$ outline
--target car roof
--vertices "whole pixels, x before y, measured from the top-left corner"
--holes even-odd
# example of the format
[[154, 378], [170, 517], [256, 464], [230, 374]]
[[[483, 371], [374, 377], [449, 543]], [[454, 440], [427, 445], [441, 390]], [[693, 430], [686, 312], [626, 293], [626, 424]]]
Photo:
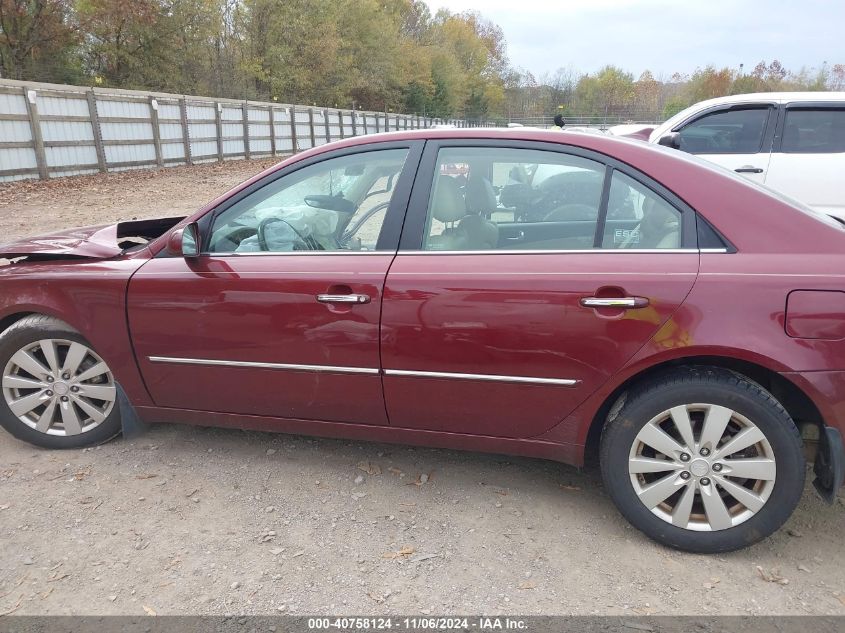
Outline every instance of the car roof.
[[845, 102], [845, 92], [805, 92], [769, 92], [738, 94], [715, 98], [695, 103], [694, 107], [705, 107], [713, 105], [753, 102], [778, 103], [787, 103], [807, 101], [815, 102], [832, 101], [838, 101]]

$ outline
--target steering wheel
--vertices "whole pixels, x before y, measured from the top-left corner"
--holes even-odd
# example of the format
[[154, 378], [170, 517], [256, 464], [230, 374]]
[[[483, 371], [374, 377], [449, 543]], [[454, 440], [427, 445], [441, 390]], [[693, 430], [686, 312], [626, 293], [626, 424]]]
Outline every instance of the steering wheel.
[[262, 219], [258, 226], [257, 233], [259, 246], [262, 251], [269, 251], [266, 239], [266, 225], [277, 222], [282, 222], [288, 226], [299, 238], [304, 245], [308, 247], [307, 250], [313, 250], [310, 246], [308, 240], [288, 222], [281, 218], [273, 217]]

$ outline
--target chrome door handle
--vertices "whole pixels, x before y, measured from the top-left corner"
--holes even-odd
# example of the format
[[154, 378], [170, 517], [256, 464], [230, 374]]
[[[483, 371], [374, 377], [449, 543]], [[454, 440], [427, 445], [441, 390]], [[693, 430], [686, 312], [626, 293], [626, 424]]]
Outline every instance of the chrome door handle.
[[762, 168], [754, 167], [750, 165], [746, 165], [748, 166], [743, 166], [735, 169], [734, 171], [738, 173], [753, 173], [758, 174], [763, 173], [764, 170]]
[[362, 294], [320, 294], [316, 297], [318, 302], [325, 303], [340, 303], [363, 304], [369, 303], [371, 299], [368, 295]]
[[648, 306], [649, 300], [643, 297], [614, 297], [610, 298], [590, 297], [580, 299], [580, 304], [585, 307], [596, 308], [612, 308], [633, 309], [642, 308]]

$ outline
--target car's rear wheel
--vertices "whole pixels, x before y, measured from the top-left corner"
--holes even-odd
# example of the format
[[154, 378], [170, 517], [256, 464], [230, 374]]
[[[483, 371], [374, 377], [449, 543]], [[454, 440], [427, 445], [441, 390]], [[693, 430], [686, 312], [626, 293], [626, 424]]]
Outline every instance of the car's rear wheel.
[[75, 448], [104, 442], [118, 434], [121, 428], [116, 385], [112, 372], [104, 361], [81, 335], [67, 324], [48, 316], [34, 315], [19, 320], [0, 335], [0, 368], [2, 375], [0, 406], [0, 424], [17, 438], [46, 448]]
[[621, 513], [637, 528], [662, 544], [688, 551], [707, 553], [735, 550], [759, 541], [775, 531], [790, 517], [803, 492], [805, 468], [799, 432], [787, 412], [764, 388], [732, 372], [714, 368], [690, 368], [666, 375], [630, 393], [611, 415], [601, 438], [601, 466], [605, 485]]

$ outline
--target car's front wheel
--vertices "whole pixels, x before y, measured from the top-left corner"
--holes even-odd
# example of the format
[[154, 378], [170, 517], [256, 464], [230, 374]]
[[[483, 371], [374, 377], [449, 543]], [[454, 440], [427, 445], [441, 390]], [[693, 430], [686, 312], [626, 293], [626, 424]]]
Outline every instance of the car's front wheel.
[[702, 553], [724, 552], [748, 546], [773, 533], [789, 518], [803, 493], [805, 469], [799, 432], [785, 409], [759, 385], [729, 371], [715, 368], [690, 368], [667, 375], [629, 394], [612, 414], [603, 431], [601, 446], [601, 469], [606, 488], [622, 514], [646, 535], [673, 548]]
[[110, 368], [78, 332], [59, 320], [41, 315], [32, 315], [19, 320], [0, 335], [0, 368], [2, 372], [2, 397], [0, 401], [0, 424], [17, 438], [45, 448], [76, 448], [104, 442], [118, 434], [121, 428], [116, 384]]

